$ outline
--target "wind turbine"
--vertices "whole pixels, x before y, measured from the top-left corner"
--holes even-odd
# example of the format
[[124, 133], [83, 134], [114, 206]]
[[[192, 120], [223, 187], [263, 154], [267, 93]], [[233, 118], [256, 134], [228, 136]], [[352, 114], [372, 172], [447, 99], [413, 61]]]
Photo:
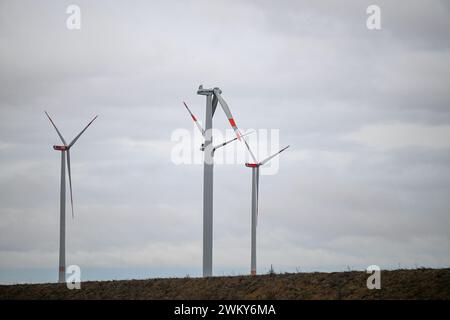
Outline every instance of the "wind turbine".
[[259, 186], [259, 167], [267, 163], [273, 158], [288, 148], [289, 148], [289, 145], [283, 148], [279, 151], [266, 158], [260, 162], [258, 162], [251, 150], [245, 139], [243, 139], [252, 158], [255, 163], [246, 163], [245, 166], [252, 169], [252, 204], [251, 227], [251, 275], [256, 275], [256, 231], [258, 215]]
[[66, 153], [67, 155], [67, 166], [69, 178], [70, 197], [71, 203], [72, 214], [72, 218], [74, 217], [73, 202], [72, 187], [71, 176], [70, 153], [70, 149], [84, 132], [98, 116], [95, 116], [77, 136], [68, 144], [67, 144], [65, 140], [53, 121], [45, 110], [45, 113], [55, 129], [57, 133], [63, 144], [64, 145], [54, 145], [53, 149], [61, 152], [61, 176], [60, 199], [60, 236], [59, 259], [59, 282], [61, 283], [65, 282], [65, 264], [66, 266], [65, 257], [65, 211], [66, 203], [65, 199], [66, 193], [66, 184], [65, 180], [66, 172]]
[[[213, 178], [214, 156], [214, 152], [217, 148], [237, 139], [241, 140], [241, 134], [238, 128], [226, 102], [221, 96], [222, 92], [219, 88], [205, 89], [200, 84], [197, 94], [206, 96], [206, 106], [205, 129], [203, 130], [195, 117], [186, 105], [185, 105], [194, 121], [206, 140], [202, 146], [204, 153], [204, 170], [203, 193], [203, 277], [212, 276], [212, 256], [213, 234]], [[230, 124], [236, 134], [236, 138], [221, 145], [214, 147], [212, 144], [212, 119], [219, 102], [227, 117]]]

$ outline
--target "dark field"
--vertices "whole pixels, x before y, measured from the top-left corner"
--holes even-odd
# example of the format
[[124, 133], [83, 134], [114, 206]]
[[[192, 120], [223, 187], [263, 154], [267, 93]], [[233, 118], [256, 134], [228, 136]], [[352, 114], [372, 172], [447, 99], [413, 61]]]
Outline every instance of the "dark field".
[[417, 269], [413, 270], [381, 271], [381, 290], [370, 290], [366, 288], [367, 273], [358, 271], [331, 273], [311, 273], [273, 274], [254, 276], [240, 276], [201, 278], [173, 278], [161, 279], [85, 282], [81, 282], [81, 290], [68, 290], [64, 284], [32, 284], [0, 286], [0, 299], [153, 299], [450, 299], [450, 269]]

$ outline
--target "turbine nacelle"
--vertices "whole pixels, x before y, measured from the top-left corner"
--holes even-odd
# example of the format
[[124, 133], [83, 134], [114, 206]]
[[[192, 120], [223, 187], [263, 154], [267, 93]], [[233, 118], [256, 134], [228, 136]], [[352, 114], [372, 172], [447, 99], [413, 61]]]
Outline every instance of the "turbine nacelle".
[[211, 89], [207, 89], [203, 88], [203, 85], [200, 85], [198, 89], [197, 94], [202, 95], [213, 95], [216, 91], [219, 94], [223, 93], [222, 92], [220, 88], [216, 87], [215, 87]]
[[62, 146], [54, 145], [53, 148], [54, 150], [61, 151], [65, 151], [69, 149], [70, 148], [66, 146]]
[[256, 163], [245, 163], [245, 166], [248, 167], [252, 168], [256, 168], [260, 166], [260, 164]]

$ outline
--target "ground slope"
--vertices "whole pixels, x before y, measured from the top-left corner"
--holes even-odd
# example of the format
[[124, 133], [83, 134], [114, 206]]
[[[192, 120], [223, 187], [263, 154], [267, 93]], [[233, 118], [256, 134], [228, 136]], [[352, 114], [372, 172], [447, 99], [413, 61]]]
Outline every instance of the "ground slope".
[[240, 276], [201, 278], [175, 278], [161, 279], [83, 282], [80, 290], [68, 290], [65, 285], [53, 284], [32, 284], [0, 286], [0, 299], [153, 299], [450, 299], [450, 269], [418, 269], [414, 270], [381, 271], [381, 290], [368, 290], [366, 286], [367, 273], [355, 271], [349, 272], [327, 273], [272, 274], [256, 276]]

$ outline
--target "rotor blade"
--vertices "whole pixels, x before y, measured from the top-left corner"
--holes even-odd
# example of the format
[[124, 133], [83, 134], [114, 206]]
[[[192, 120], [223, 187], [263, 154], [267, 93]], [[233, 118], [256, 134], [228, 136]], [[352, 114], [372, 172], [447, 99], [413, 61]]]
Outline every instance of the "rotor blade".
[[245, 138], [241, 139], [243, 140], [252, 158], [255, 163], [257, 163], [258, 162], [256, 158], [250, 148], [250, 147], [247, 142]]
[[61, 140], [65, 146], [67, 145], [62, 135], [59, 131], [58, 129], [49, 115], [46, 111], [44, 111], [48, 118], [52, 124]]
[[256, 225], [258, 224], [259, 212], [259, 167], [257, 167], [256, 170], [257, 170], [256, 175]]
[[[225, 142], [214, 147], [214, 150], [216, 150], [228, 144], [229, 143], [234, 141], [238, 139], [237, 137], [234, 138], [229, 140]], [[241, 136], [242, 137], [243, 137], [250, 134], [254, 133], [254, 131], [250, 131], [252, 132], [249, 132]]]
[[78, 139], [84, 132], [92, 123], [98, 116], [98, 115], [94, 117], [86, 126], [72, 141], [69, 145], [68, 147], [70, 148]]
[[67, 150], [67, 162], [68, 170], [69, 182], [70, 196], [72, 212], [72, 218], [74, 218], [73, 201], [72, 187], [71, 174], [70, 156], [70, 152], [68, 148]]
[[183, 103], [190, 114], [198, 129], [199, 129], [203, 136], [205, 136], [205, 132], [203, 128], [201, 126], [197, 119], [191, 111], [185, 102], [183, 100]]
[[272, 155], [260, 162], [260, 165], [263, 165], [279, 154], [288, 148], [289, 148], [289, 145], [285, 147], [276, 153]]
[[214, 90], [214, 95], [216, 96], [230, 123], [230, 124], [234, 130], [238, 139], [240, 140], [241, 135], [239, 130], [232, 115], [228, 106], [224, 99], [221, 96], [218, 90]]

